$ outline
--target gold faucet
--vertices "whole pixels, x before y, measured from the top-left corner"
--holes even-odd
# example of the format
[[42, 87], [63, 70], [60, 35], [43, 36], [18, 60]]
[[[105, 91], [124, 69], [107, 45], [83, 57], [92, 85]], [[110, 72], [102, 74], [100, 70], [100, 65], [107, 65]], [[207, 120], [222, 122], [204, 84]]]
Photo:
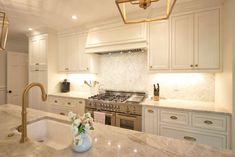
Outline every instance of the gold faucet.
[[42, 100], [45, 101], [47, 100], [47, 95], [43, 86], [41, 83], [30, 83], [32, 84], [28, 84], [25, 88], [22, 95], [22, 114], [21, 112], [22, 116], [22, 127], [21, 138], [20, 143], [22, 143], [26, 142], [28, 138], [27, 135], [27, 113], [26, 109], [28, 106], [28, 96], [29, 90], [33, 87], [37, 86], [41, 89], [42, 95]]

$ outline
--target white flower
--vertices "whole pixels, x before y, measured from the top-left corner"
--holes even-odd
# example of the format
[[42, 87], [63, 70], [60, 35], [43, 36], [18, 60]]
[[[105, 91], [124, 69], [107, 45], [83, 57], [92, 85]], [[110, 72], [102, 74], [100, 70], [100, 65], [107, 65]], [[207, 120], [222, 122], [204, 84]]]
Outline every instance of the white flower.
[[83, 141], [81, 135], [79, 135], [75, 137], [73, 143], [75, 146], [80, 146], [81, 145]]
[[68, 114], [68, 118], [72, 121], [74, 121], [76, 118], [77, 117], [76, 114], [70, 111]]
[[78, 127], [73, 127], [72, 130], [74, 136], [77, 136], [79, 132]]
[[90, 128], [91, 128], [89, 124], [87, 124], [89, 123], [85, 124], [85, 128], [83, 129], [85, 129], [85, 133], [89, 133], [90, 132]]
[[73, 122], [73, 126], [74, 126], [78, 127], [81, 123], [81, 120], [79, 119], [75, 119]]
[[92, 115], [88, 112], [84, 114], [85, 119], [86, 118], [90, 118], [91, 116]]

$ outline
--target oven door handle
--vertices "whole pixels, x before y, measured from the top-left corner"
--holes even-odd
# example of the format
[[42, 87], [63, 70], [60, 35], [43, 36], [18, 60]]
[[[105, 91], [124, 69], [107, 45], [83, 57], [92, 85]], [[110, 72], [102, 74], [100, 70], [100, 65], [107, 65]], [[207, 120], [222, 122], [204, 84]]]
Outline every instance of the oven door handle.
[[125, 114], [117, 114], [117, 117], [122, 117], [126, 119], [132, 120], [136, 120], [137, 119], [136, 116], [133, 116]]

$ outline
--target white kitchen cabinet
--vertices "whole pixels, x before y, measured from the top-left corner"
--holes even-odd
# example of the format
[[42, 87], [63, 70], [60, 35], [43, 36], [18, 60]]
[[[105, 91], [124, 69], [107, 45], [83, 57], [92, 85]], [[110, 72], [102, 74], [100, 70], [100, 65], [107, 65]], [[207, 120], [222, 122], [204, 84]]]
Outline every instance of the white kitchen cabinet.
[[60, 35], [59, 38], [59, 51], [58, 56], [59, 60], [58, 65], [60, 73], [61, 72], [76, 73], [85, 72], [96, 73], [97, 71], [97, 55], [95, 54], [89, 54], [85, 53], [85, 47], [87, 39], [87, 33], [82, 33], [84, 34], [70, 34]]
[[78, 60], [79, 58], [78, 35], [74, 34], [76, 35], [72, 35], [60, 36], [59, 39], [58, 61], [59, 59], [58, 63], [59, 71], [62, 72], [77, 72], [78, 70]]
[[83, 116], [83, 115], [85, 111], [85, 101], [81, 99], [69, 98], [53, 96], [49, 96], [48, 99], [47, 105], [48, 111], [54, 113], [67, 116], [70, 111], [71, 111], [81, 116]]
[[189, 14], [174, 16], [171, 19], [171, 51], [172, 55], [171, 60], [171, 68], [174, 72], [174, 70], [201, 71], [220, 71], [222, 66], [221, 60], [222, 56], [220, 52], [221, 47], [220, 44], [220, 35], [221, 37], [220, 28], [220, 9], [212, 9], [214, 10], [209, 10], [197, 12]]
[[193, 68], [194, 62], [194, 14], [186, 14], [188, 15], [174, 16], [172, 17], [171, 22], [172, 22], [171, 27], [171, 34], [172, 32], [171, 39], [172, 44], [171, 47], [172, 54], [171, 63], [172, 67], [170, 67], [174, 70], [190, 70]]
[[81, 34], [80, 36], [79, 34], [78, 43], [78, 48], [79, 56], [78, 67], [79, 71], [89, 71], [89, 65], [90, 59], [90, 55], [85, 53], [85, 46], [87, 39], [87, 34]]
[[30, 60], [29, 58], [30, 62], [30, 65], [47, 65], [47, 55], [48, 49], [47, 44], [48, 38], [47, 34], [42, 34], [44, 35], [40, 35], [34, 36], [30, 38], [29, 39], [29, 54]]
[[170, 43], [169, 40], [169, 22], [167, 21], [162, 21], [158, 22], [154, 22], [150, 23], [149, 28], [149, 44], [148, 65], [149, 70], [169, 70], [170, 67], [169, 62], [170, 57], [169, 54]]
[[195, 67], [197, 70], [201, 70], [205, 69], [210, 70], [219, 70], [220, 68], [220, 62], [221, 58], [220, 51], [220, 10], [218, 9], [213, 9], [215, 10], [211, 10], [202, 12], [195, 14], [195, 63]]
[[[31, 89], [29, 93], [29, 107], [37, 109], [44, 110], [46, 107], [46, 103], [42, 101], [41, 96], [41, 92], [40, 88], [36, 87], [35, 87]], [[32, 69], [29, 71], [29, 83], [37, 82], [42, 84], [47, 92], [48, 81], [47, 76], [48, 78], [47, 71], [48, 70], [32, 70], [34, 68], [30, 68]]]
[[195, 131], [186, 129], [186, 130], [176, 127], [170, 126], [172, 127], [163, 125], [160, 128], [160, 135], [174, 138], [178, 139], [185, 140], [202, 144], [205, 144], [221, 148], [227, 148], [227, 143], [226, 136], [222, 134], [216, 134], [212, 133], [200, 132]]
[[144, 115], [143, 121], [145, 122], [141, 123], [144, 125], [142, 127], [144, 132], [153, 134], [157, 134], [157, 109], [156, 109], [152, 107], [144, 107], [143, 110], [143, 117]]

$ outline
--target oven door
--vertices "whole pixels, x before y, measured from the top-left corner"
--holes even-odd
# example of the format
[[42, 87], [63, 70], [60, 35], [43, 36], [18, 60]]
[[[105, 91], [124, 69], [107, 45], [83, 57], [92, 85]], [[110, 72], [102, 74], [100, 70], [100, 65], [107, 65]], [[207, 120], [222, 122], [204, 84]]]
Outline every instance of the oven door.
[[141, 116], [135, 115], [124, 114], [120, 113], [116, 113], [116, 126], [119, 127], [133, 130], [140, 131], [142, 130], [141, 127], [142, 129], [141, 124]]
[[115, 112], [102, 111], [98, 111], [101, 112], [105, 113], [105, 124], [108, 125], [115, 126], [116, 124], [115, 125], [116, 121], [116, 116]]

